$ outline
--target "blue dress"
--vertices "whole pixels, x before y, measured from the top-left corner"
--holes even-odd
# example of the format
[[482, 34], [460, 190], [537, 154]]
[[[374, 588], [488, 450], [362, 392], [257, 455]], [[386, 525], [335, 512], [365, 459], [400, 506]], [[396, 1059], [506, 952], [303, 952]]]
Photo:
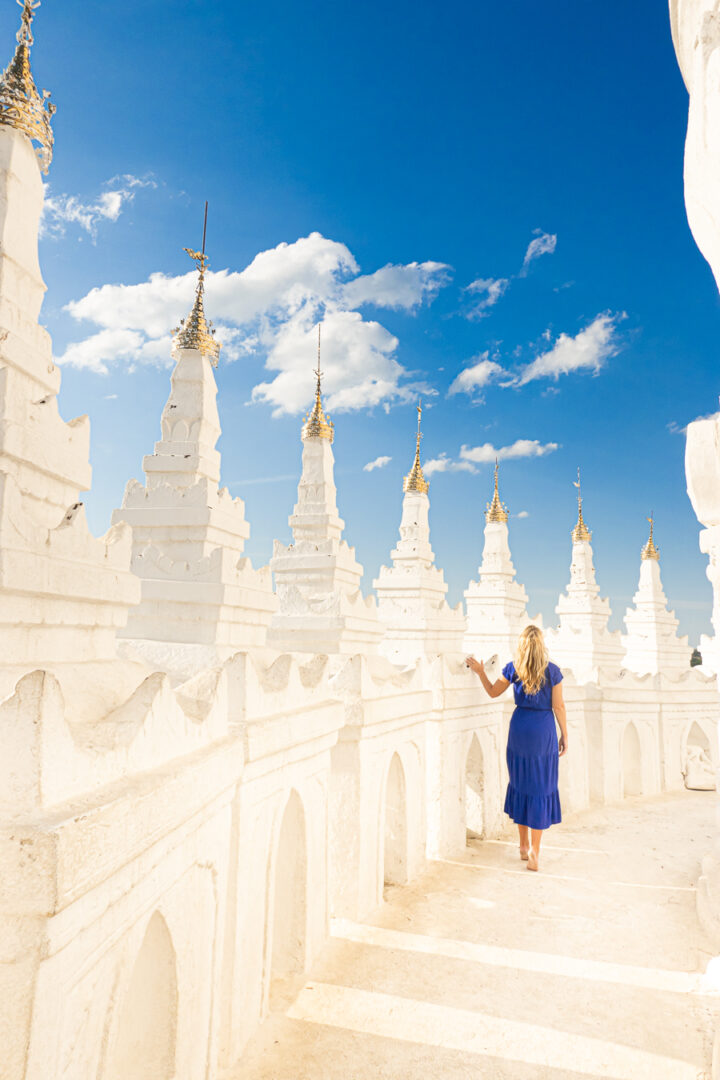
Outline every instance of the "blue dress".
[[549, 662], [545, 676], [545, 683], [536, 695], [526, 695], [513, 663], [508, 663], [501, 673], [513, 686], [516, 707], [511, 718], [507, 749], [507, 762], [509, 777], [504, 809], [515, 823], [541, 830], [561, 821], [561, 811], [558, 790], [558, 767], [559, 753], [555, 719], [551, 706], [553, 686], [563, 679], [562, 673], [555, 664]]

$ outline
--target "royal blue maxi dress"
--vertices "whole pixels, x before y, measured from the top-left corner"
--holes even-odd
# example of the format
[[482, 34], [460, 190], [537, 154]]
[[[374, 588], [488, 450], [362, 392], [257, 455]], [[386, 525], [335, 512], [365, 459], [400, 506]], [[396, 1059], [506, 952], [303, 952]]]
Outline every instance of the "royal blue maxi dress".
[[553, 686], [563, 679], [562, 673], [555, 664], [549, 662], [545, 675], [545, 683], [537, 694], [527, 696], [511, 662], [503, 668], [502, 676], [512, 683], [516, 707], [511, 718], [507, 749], [507, 762], [509, 777], [504, 809], [516, 824], [542, 830], [561, 821], [561, 811], [558, 790], [558, 768], [559, 752], [554, 713], [551, 706]]

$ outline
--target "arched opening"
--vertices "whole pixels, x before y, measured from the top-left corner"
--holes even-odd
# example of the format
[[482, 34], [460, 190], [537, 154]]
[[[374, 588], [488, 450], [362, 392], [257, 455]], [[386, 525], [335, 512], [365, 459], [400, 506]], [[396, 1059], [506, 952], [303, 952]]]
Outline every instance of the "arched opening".
[[623, 768], [623, 796], [629, 796], [642, 794], [641, 748], [639, 736], [635, 726], [631, 721], [626, 727], [623, 738], [622, 756]]
[[126, 990], [106, 1075], [107, 1080], [171, 1080], [175, 1075], [175, 1058], [178, 998], [175, 953], [167, 926], [162, 916], [156, 911], [149, 923]]
[[400, 757], [396, 751], [391, 760], [386, 783], [385, 807], [384, 862], [384, 881], [386, 885], [406, 884], [407, 880], [407, 816], [405, 775]]
[[707, 735], [697, 722], [693, 722], [688, 733], [686, 743], [687, 746], [698, 746], [703, 751], [712, 757], [710, 741]]
[[296, 978], [305, 969], [307, 900], [306, 889], [307, 867], [305, 816], [300, 796], [293, 790], [289, 797], [282, 818], [274, 863], [273, 912], [269, 993], [271, 1007], [275, 1007], [283, 1001], [286, 994], [292, 987]]
[[706, 733], [697, 722], [693, 722], [688, 731], [683, 748], [681, 766], [685, 787], [694, 790], [716, 790], [716, 778], [710, 741]]
[[473, 734], [470, 748], [466, 759], [465, 778], [465, 811], [466, 841], [482, 838], [484, 831], [484, 763], [482, 750], [477, 735]]

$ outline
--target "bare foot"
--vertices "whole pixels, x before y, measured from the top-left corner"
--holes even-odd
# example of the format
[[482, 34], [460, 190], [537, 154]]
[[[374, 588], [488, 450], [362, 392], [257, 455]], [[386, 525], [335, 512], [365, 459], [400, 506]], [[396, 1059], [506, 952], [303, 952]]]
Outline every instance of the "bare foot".
[[538, 862], [538, 854], [531, 848], [528, 853], [527, 857], [528, 861], [527, 869], [533, 871], [538, 871], [539, 867]]
[[519, 848], [520, 854], [520, 858], [524, 861], [528, 860], [529, 854], [529, 849], [521, 847]]

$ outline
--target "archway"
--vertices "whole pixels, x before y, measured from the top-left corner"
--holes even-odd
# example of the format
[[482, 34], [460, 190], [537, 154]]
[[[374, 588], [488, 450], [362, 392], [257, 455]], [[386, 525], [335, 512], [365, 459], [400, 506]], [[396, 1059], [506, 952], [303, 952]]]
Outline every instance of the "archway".
[[478, 839], [483, 836], [485, 824], [484, 819], [484, 762], [482, 750], [477, 735], [473, 734], [470, 748], [467, 755], [465, 771], [465, 814], [466, 840]]
[[150, 920], [127, 987], [106, 1074], [107, 1080], [170, 1080], [175, 1076], [175, 1061], [178, 997], [175, 953], [167, 926], [159, 912], [155, 912]]
[[294, 789], [288, 799], [283, 815], [275, 855], [272, 910], [273, 912], [269, 993], [272, 1007], [281, 1002], [286, 991], [293, 986], [295, 977], [304, 971], [306, 954], [307, 882], [307, 851], [305, 818], [302, 801]]
[[385, 798], [384, 869], [384, 881], [386, 885], [406, 884], [407, 880], [407, 808], [405, 776], [401, 760], [396, 751], [392, 757], [387, 776]]
[[686, 742], [686, 746], [698, 746], [709, 755], [712, 761], [711, 745], [708, 736], [698, 723], [694, 721], [691, 726], [688, 732]]
[[626, 727], [623, 738], [622, 751], [623, 786], [623, 796], [629, 796], [642, 794], [642, 779], [641, 748], [639, 736], [635, 726], [631, 721]]

